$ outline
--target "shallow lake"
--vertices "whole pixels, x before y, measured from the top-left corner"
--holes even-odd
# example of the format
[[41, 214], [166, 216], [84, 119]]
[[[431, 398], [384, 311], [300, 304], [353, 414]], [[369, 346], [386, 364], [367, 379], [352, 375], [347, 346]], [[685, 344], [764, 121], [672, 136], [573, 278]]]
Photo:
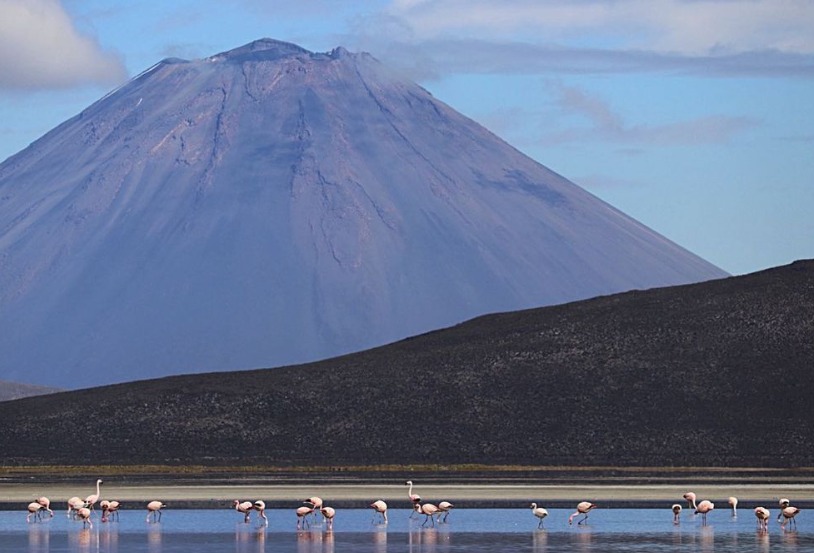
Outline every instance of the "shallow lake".
[[758, 531], [751, 510], [743, 510], [734, 518], [728, 510], [712, 511], [705, 526], [702, 518], [685, 509], [678, 524], [674, 524], [670, 509], [597, 509], [591, 512], [586, 524], [569, 526], [567, 520], [571, 510], [550, 509], [542, 530], [537, 528], [538, 521], [528, 509], [457, 509], [452, 511], [446, 523], [424, 525], [424, 515], [411, 518], [409, 510], [390, 510], [388, 524], [374, 523], [372, 510], [350, 509], [337, 511], [332, 530], [321, 519], [304, 529], [297, 530], [297, 518], [292, 510], [267, 510], [269, 527], [261, 527], [255, 512], [249, 524], [244, 524], [242, 515], [230, 510], [174, 510], [167, 508], [160, 523], [147, 522], [144, 510], [122, 510], [119, 522], [101, 523], [99, 513], [92, 515], [93, 528], [83, 528], [83, 522], [69, 519], [63, 511], [38, 522], [26, 523], [26, 511], [0, 511], [0, 552], [50, 553], [55, 552], [165, 553], [178, 552], [220, 553], [224, 552], [259, 553], [295, 552], [300, 553], [385, 553], [544, 552], [548, 553], [593, 552], [691, 552], [716, 553], [744, 551], [814, 553], [814, 524], [807, 523], [805, 510], [798, 516], [797, 527], [782, 528], [776, 520], [777, 510], [773, 511], [768, 532]]

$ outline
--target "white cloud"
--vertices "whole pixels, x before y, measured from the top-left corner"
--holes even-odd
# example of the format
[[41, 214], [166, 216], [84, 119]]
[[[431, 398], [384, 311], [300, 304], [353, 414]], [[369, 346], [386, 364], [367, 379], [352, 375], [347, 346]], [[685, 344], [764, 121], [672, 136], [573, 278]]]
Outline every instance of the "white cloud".
[[104, 51], [95, 39], [79, 32], [58, 0], [0, 0], [0, 88], [15, 90], [50, 89], [89, 85], [111, 85], [120, 83], [128, 77], [123, 62], [116, 54]]

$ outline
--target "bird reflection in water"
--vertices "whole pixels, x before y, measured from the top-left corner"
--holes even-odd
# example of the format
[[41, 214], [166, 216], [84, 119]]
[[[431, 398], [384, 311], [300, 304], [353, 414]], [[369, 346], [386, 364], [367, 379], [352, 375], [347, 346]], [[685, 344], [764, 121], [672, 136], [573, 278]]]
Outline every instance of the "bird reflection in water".
[[255, 529], [248, 529], [242, 524], [236, 528], [235, 537], [235, 549], [236, 553], [265, 553], [266, 530], [265, 526]]
[[[68, 535], [68, 539], [70, 550], [82, 553], [91, 551], [91, 547], [94, 535], [98, 540], [98, 534], [94, 534], [90, 528], [82, 528], [75, 532], [70, 532]], [[98, 542], [93, 550], [99, 550]]]
[[533, 532], [533, 553], [543, 553], [547, 552], [548, 532], [544, 529], [539, 529]]
[[50, 553], [50, 529], [48, 525], [38, 525], [30, 525], [28, 529], [28, 549], [29, 553]]
[[785, 551], [796, 551], [798, 547], [798, 534], [796, 529], [791, 530], [785, 529], [781, 534], [783, 544], [785, 548]]
[[99, 538], [102, 549], [105, 553], [118, 553], [118, 525], [110, 525], [103, 529], [105, 530], [99, 532]]
[[331, 529], [323, 533], [320, 529], [305, 529], [297, 531], [297, 553], [334, 553], [334, 534]]
[[700, 551], [704, 553], [713, 553], [715, 548], [714, 543], [714, 527], [710, 526], [704, 525], [700, 528]]
[[381, 524], [379, 528], [377, 528], [372, 532], [373, 544], [373, 553], [387, 553], [387, 527], [385, 524]]
[[162, 530], [161, 526], [157, 524], [153, 525], [151, 524], [147, 530], [147, 535], [148, 553], [162, 553]]
[[768, 553], [770, 548], [770, 536], [769, 532], [761, 529], [756, 532], [756, 548], [759, 553]]
[[581, 527], [578, 527], [572, 535], [575, 542], [575, 550], [582, 552], [592, 551], [593, 531], [590, 527], [585, 526]]

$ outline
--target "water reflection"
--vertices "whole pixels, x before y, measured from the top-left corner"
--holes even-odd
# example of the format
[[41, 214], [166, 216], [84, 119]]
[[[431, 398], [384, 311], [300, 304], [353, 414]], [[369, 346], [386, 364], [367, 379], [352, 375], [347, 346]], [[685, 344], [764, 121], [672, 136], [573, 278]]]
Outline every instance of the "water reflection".
[[757, 551], [760, 553], [768, 553], [770, 545], [770, 535], [768, 531], [760, 529], [756, 532], [755, 539], [757, 546]]
[[50, 549], [50, 529], [48, 525], [34, 524], [29, 526], [28, 531], [28, 551], [31, 553], [49, 553]]
[[548, 537], [548, 532], [544, 529], [538, 529], [532, 533], [533, 539], [533, 553], [547, 553]]
[[709, 525], [704, 524], [700, 529], [700, 541], [701, 549], [702, 553], [712, 553], [714, 550], [714, 527]]
[[71, 551], [75, 551], [81, 553], [90, 552], [92, 543], [96, 541], [96, 548], [98, 551], [98, 534], [94, 533], [91, 528], [81, 528], [76, 531], [68, 533], [68, 541]]
[[790, 551], [797, 551], [798, 547], [798, 535], [797, 530], [790, 530], [786, 529], [781, 531], [782, 540], [781, 540], [784, 545]]
[[575, 532], [572, 534], [572, 538], [575, 544], [575, 550], [577, 551], [584, 552], [591, 551], [592, 541], [593, 541], [592, 528], [585, 526], [580, 526], [575, 528]]
[[160, 524], [150, 524], [147, 530], [147, 537], [148, 553], [162, 553], [162, 530]]
[[119, 530], [117, 525], [109, 525], [99, 532], [99, 539], [101, 547], [105, 553], [118, 553]]
[[238, 553], [265, 553], [266, 531], [265, 527], [250, 530], [245, 528], [236, 527], [235, 536], [235, 551]]
[[334, 553], [334, 543], [335, 539], [333, 531], [329, 530], [324, 532], [320, 529], [307, 529], [297, 531], [297, 553]]
[[373, 544], [373, 553], [387, 553], [387, 542], [388, 538], [387, 529], [387, 525], [381, 524], [372, 532]]

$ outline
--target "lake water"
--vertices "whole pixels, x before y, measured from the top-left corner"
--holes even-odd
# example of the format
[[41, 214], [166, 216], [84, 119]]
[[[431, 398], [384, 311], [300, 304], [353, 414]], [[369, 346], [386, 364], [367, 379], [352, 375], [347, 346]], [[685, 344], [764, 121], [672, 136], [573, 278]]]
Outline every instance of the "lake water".
[[424, 516], [409, 519], [410, 510], [390, 510], [388, 524], [374, 523], [372, 510], [347, 509], [338, 511], [332, 529], [320, 521], [298, 531], [296, 515], [290, 510], [267, 510], [269, 528], [261, 527], [254, 512], [250, 524], [243, 523], [243, 516], [231, 510], [165, 510], [160, 523], [145, 522], [146, 510], [122, 510], [118, 522], [101, 523], [98, 513], [93, 514], [93, 528], [83, 528], [83, 522], [69, 519], [64, 512], [57, 511], [52, 519], [26, 523], [26, 511], [0, 511], [0, 553], [54, 553], [58, 552], [107, 553], [169, 553], [178, 552], [217, 553], [231, 552], [248, 553], [458, 553], [529, 552], [542, 553], [635, 552], [700, 552], [704, 553], [775, 552], [814, 553], [814, 524], [807, 524], [805, 511], [798, 515], [798, 527], [783, 529], [775, 520], [777, 509], [772, 514], [768, 532], [758, 531], [751, 510], [742, 509], [734, 519], [728, 510], [712, 511], [705, 526], [702, 519], [685, 508], [679, 524], [674, 524], [670, 509], [599, 509], [592, 511], [586, 524], [569, 526], [567, 520], [571, 510], [550, 509], [542, 530], [529, 509], [455, 509], [446, 523], [422, 526]]

